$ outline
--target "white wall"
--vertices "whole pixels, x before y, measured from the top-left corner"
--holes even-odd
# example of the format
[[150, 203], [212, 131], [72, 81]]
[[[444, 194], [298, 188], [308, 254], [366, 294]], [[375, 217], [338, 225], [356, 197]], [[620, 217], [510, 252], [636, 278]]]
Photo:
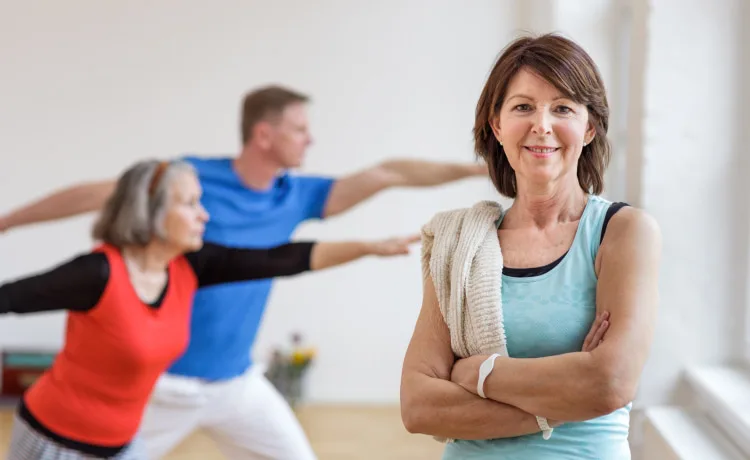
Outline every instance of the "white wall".
[[[746, 203], [742, 208], [747, 212], [747, 227], [748, 231], [747, 236], [748, 239], [745, 290], [745, 329], [744, 333], [745, 339], [744, 347], [745, 353], [745, 362], [750, 364], [750, 208]], [[747, 82], [750, 78], [750, 46], [746, 46], [750, 41], [750, 2], [742, 2], [742, 12], [741, 16], [744, 26], [741, 31], [741, 41], [746, 45], [742, 47], [743, 54], [742, 59], [743, 70], [740, 75], [740, 81]], [[744, 144], [741, 134], [738, 139], [739, 170], [745, 172], [750, 171], [750, 158], [746, 155], [741, 154], [744, 150]], [[740, 85], [739, 95], [745, 107], [750, 106], [750, 89], [745, 85]], [[750, 114], [746, 110], [741, 112], [740, 117], [744, 127], [739, 133], [745, 133], [750, 132]], [[750, 185], [746, 185], [745, 196], [750, 195]]]
[[661, 275], [661, 306], [654, 350], [646, 368], [639, 395], [641, 405], [679, 401], [680, 373], [686, 365], [722, 363], [740, 356], [747, 267], [748, 214], [744, 203], [748, 195], [747, 166], [741, 146], [746, 143], [741, 117], [746, 108], [737, 96], [741, 88], [740, 0], [725, 0], [720, 8], [708, 0], [661, 0], [651, 4], [644, 126], [645, 130], [643, 184], [644, 207], [659, 221], [664, 236], [663, 269]]
[[[231, 155], [238, 150], [237, 117], [241, 95], [250, 88], [273, 81], [287, 84], [313, 95], [312, 127], [316, 140], [304, 170], [340, 175], [396, 155], [455, 161], [472, 161], [471, 132], [475, 102], [498, 50], [509, 40], [515, 11], [506, 4], [490, 0], [468, 2], [391, 0], [356, 4], [345, 0], [260, 2], [228, 1], [99, 2], [92, 0], [60, 2], [14, 2], [0, 17], [0, 101], [0, 149], [4, 158], [0, 176], [0, 212], [77, 181], [113, 176], [135, 160], [153, 156], [171, 157], [187, 152]], [[418, 247], [414, 255], [396, 260], [367, 260], [337, 270], [278, 283], [254, 354], [263, 359], [270, 346], [284, 340], [290, 331], [301, 330], [320, 353], [309, 383], [313, 401], [397, 401], [401, 361], [422, 299]], [[494, 197], [488, 181], [473, 180], [432, 191], [390, 191], [346, 216], [303, 228], [299, 237], [342, 238], [376, 238], [414, 232], [436, 211]], [[51, 266], [89, 247], [90, 215], [63, 222], [27, 228], [0, 236], [0, 279], [7, 279]], [[63, 314], [0, 318], [0, 348], [14, 345], [58, 347], [63, 339]]]

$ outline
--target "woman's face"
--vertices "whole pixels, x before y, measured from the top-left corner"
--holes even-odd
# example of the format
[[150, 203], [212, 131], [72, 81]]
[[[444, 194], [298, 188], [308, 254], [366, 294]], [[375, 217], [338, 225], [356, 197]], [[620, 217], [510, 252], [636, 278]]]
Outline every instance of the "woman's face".
[[551, 84], [536, 74], [522, 67], [511, 80], [499, 113], [491, 121], [494, 134], [503, 147], [509, 163], [515, 172], [518, 186], [546, 187], [560, 180], [577, 180], [577, 165], [583, 146], [593, 139], [595, 132], [588, 119], [588, 112], [585, 106], [565, 97]]
[[208, 220], [208, 214], [200, 202], [202, 190], [198, 180], [194, 174], [187, 172], [181, 172], [171, 182], [168, 197], [168, 201], [162, 223], [165, 242], [182, 252], [190, 252], [202, 248], [205, 224]]

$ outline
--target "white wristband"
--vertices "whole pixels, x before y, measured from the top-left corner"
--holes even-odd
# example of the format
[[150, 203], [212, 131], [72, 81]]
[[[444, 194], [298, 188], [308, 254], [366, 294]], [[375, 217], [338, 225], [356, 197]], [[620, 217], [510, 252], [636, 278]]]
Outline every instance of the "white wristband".
[[550, 438], [553, 431], [553, 428], [550, 427], [546, 418], [542, 417], [536, 416], [537, 423], [539, 427], [542, 431], [543, 439], [547, 440]]
[[477, 385], [477, 392], [479, 396], [486, 399], [483, 387], [484, 387], [484, 383], [487, 377], [491, 372], [493, 370], [495, 359], [501, 355], [498, 354], [493, 354], [483, 362], [480, 367], [479, 371], [479, 375]]

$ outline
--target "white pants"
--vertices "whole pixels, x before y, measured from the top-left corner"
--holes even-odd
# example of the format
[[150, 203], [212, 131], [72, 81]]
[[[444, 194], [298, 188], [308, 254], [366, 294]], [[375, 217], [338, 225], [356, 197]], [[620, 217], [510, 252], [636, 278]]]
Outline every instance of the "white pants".
[[[16, 413], [14, 417], [14, 423], [12, 431], [10, 444], [6, 459], [11, 460], [91, 460], [104, 457], [96, 457], [61, 445], [31, 427]], [[132, 440], [129, 446], [121, 451], [115, 457], [108, 457], [114, 460], [143, 460], [147, 458], [140, 440], [136, 438]]]
[[231, 380], [213, 383], [165, 374], [157, 382], [140, 428], [140, 436], [145, 445], [149, 459], [156, 460], [164, 456], [195, 430], [201, 428], [214, 440], [221, 451], [229, 460], [261, 459], [274, 460], [312, 460], [316, 458], [303, 430], [290, 407], [281, 395], [259, 370], [252, 370], [242, 376]]

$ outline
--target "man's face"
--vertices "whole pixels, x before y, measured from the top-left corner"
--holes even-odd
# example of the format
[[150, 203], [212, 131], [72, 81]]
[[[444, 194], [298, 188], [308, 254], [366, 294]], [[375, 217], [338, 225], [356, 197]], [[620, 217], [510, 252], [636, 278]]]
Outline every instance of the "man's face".
[[301, 103], [294, 103], [285, 108], [278, 119], [270, 122], [268, 141], [269, 152], [282, 168], [292, 168], [299, 167], [303, 162], [306, 150], [313, 143], [309, 130], [306, 106]]

